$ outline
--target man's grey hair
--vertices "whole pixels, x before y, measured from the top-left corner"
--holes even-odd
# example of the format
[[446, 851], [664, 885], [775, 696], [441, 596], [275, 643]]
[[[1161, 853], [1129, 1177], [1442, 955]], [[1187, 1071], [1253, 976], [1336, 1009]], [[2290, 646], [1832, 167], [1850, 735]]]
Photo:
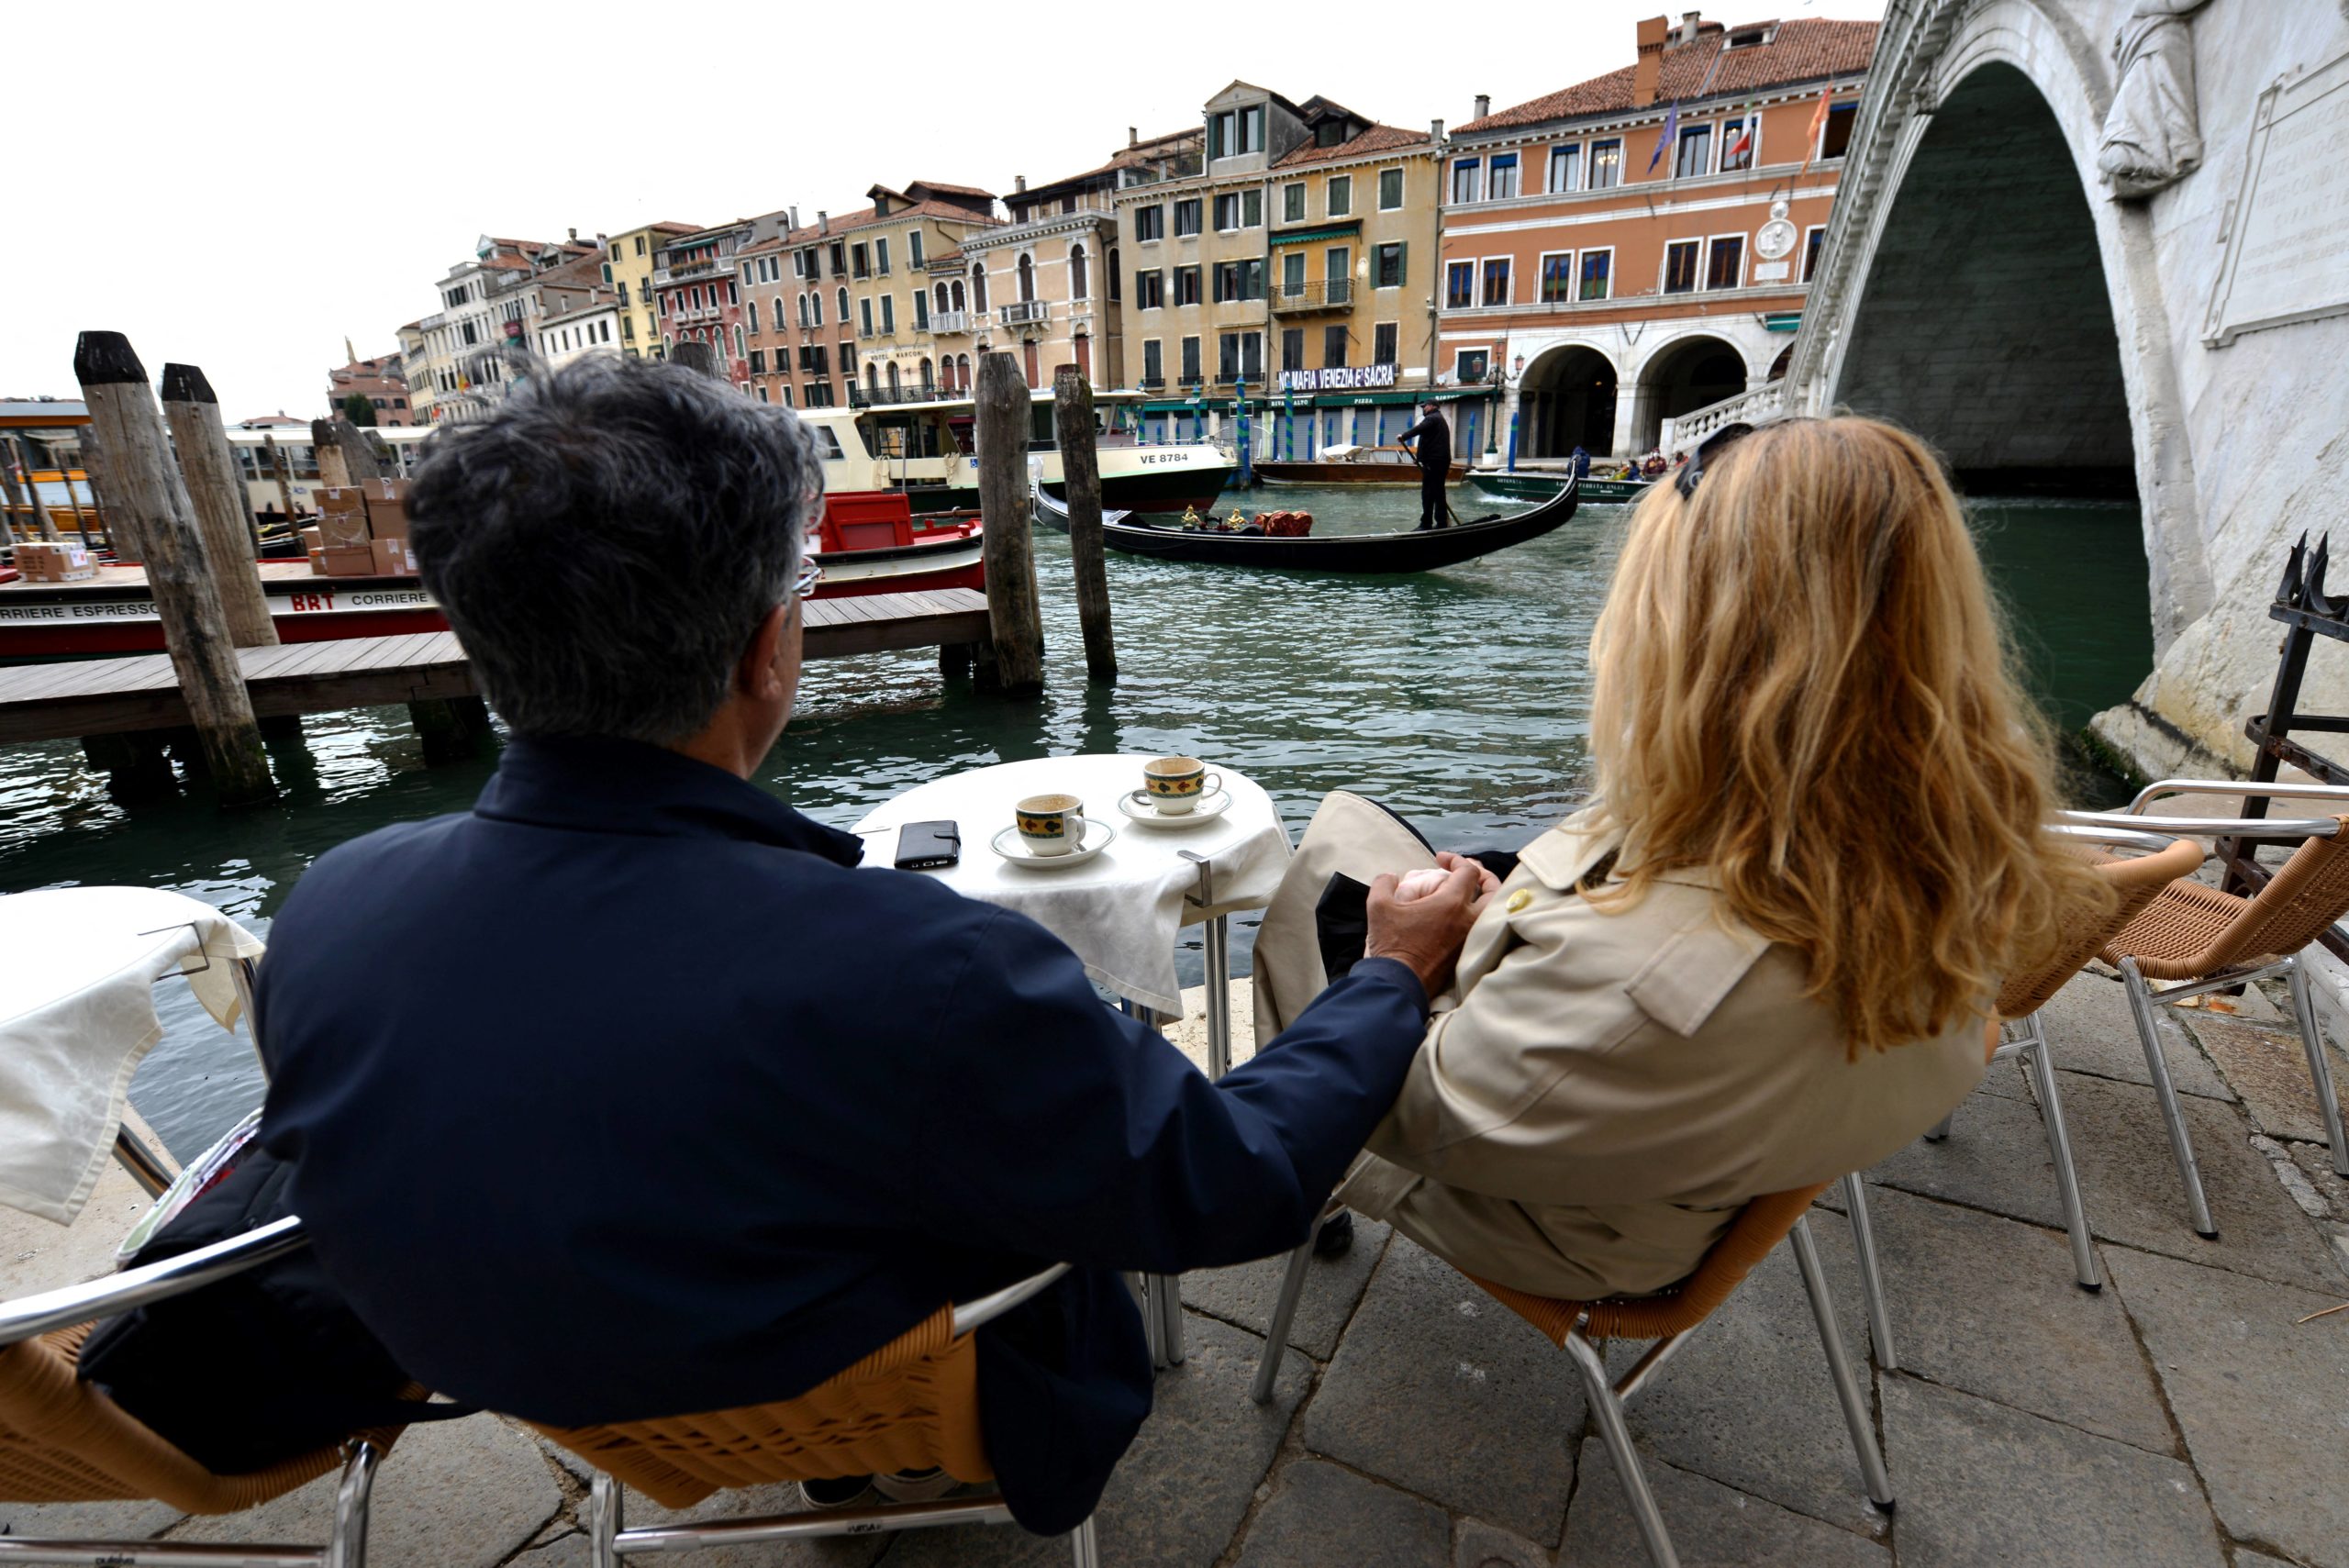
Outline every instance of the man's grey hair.
[[814, 437], [788, 408], [754, 403], [725, 383], [674, 365], [596, 357], [552, 371], [539, 367], [486, 417], [436, 435], [410, 495], [412, 540], [422, 579], [460, 636], [482, 689], [516, 732], [545, 736], [614, 737], [670, 745], [704, 729], [727, 697], [735, 670], [758, 626], [791, 592], [807, 517], [822, 488]]

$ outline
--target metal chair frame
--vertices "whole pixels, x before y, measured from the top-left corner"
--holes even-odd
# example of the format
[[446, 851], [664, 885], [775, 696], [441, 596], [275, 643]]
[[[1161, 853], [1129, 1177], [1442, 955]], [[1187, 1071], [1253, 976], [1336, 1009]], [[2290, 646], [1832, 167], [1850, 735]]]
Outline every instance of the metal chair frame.
[[[2190, 1220], [2198, 1234], [2214, 1238], [2217, 1230], [2170, 1073], [2159, 1046], [2156, 1006], [2174, 1006], [2189, 999], [2279, 974], [2287, 981], [2294, 1016], [2289, 1023], [2236, 1017], [2233, 1021], [2298, 1036], [2304, 1051], [2335, 1173], [2349, 1177], [2349, 1137], [2345, 1137], [2335, 1084], [2299, 951], [2262, 963], [2232, 964], [2199, 978], [2159, 986], [2143, 975], [2136, 959], [2123, 954], [2118, 966], [2188, 1200]], [[2171, 834], [2218, 840], [2334, 839], [2343, 831], [2339, 817], [2289, 819], [2261, 817], [2219, 818], [2150, 817], [2144, 808], [2167, 795], [2218, 795], [2253, 800], [2282, 799], [2334, 801], [2349, 810], [2349, 786], [2298, 784], [2173, 779], [2148, 784], [2121, 814], [2071, 814], [2074, 820], [2136, 824]]]
[[[1678, 1568], [1679, 1560], [1631, 1437], [1623, 1408], [1696, 1331], [1695, 1328], [1653, 1340], [1620, 1380], [1607, 1369], [1602, 1344], [1586, 1337], [1586, 1312], [1564, 1336], [1563, 1346], [1583, 1383], [1602, 1439], [1625, 1491], [1644, 1545], [1653, 1568]], [[1846, 1351], [1808, 1217], [1798, 1219], [1787, 1233], [1870, 1498], [1888, 1509], [1896, 1501], [1887, 1464], [1874, 1433], [1870, 1410]], [[1259, 1405], [1270, 1400], [1314, 1251], [1310, 1237], [1290, 1254], [1249, 1396]], [[1326, 1212], [1313, 1228], [1316, 1236], [1330, 1216]]]
[[[823, 1511], [702, 1521], [632, 1529], [623, 1528], [621, 1488], [611, 1474], [598, 1471], [591, 1486], [586, 1529], [591, 1568], [618, 1568], [629, 1557], [823, 1537], [862, 1535], [957, 1525], [1016, 1523], [998, 1495]], [[952, 1334], [963, 1337], [1041, 1293], [1069, 1271], [1061, 1264], [953, 1309]], [[1095, 1519], [1088, 1517], [1070, 1535], [1074, 1568], [1099, 1568]]]
[[[321, 1546], [37, 1539], [0, 1535], [0, 1562], [89, 1565], [201, 1563], [257, 1568], [364, 1568], [373, 1482], [383, 1453], [372, 1441], [355, 1438], [348, 1443], [328, 1541]], [[0, 1348], [183, 1295], [307, 1246], [298, 1218], [286, 1218], [236, 1238], [164, 1261], [0, 1305]]]

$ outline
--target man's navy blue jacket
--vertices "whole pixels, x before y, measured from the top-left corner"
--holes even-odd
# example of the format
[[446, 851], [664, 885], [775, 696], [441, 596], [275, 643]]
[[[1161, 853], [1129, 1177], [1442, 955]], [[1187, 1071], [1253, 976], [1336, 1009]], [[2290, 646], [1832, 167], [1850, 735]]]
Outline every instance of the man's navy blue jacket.
[[563, 1426], [677, 1415], [796, 1396], [936, 1311], [1062, 1260], [1079, 1265], [1056, 1289], [979, 1334], [981, 1420], [1008, 1503], [1029, 1529], [1055, 1533], [1085, 1517], [1150, 1406], [1150, 1374], [1138, 1316], [1115, 1269], [1166, 1273], [1232, 1263], [1293, 1247], [1399, 1086], [1425, 1023], [1421, 984], [1394, 960], [1364, 962], [1254, 1059], [1212, 1084], [1158, 1035], [1101, 1005], [1071, 951], [1034, 923], [907, 873], [853, 868], [863, 846], [712, 766], [634, 742], [516, 740], [472, 813], [383, 829], [326, 853], [302, 879], [274, 922], [257, 1002], [271, 1071], [262, 1140], [296, 1167], [290, 1194], [330, 1275], [406, 1370], [439, 1391], [529, 1418]]

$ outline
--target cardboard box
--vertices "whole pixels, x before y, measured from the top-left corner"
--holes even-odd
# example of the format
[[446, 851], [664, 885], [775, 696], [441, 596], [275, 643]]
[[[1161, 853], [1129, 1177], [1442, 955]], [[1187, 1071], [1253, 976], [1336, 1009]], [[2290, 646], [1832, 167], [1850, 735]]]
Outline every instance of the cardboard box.
[[351, 546], [329, 543], [320, 553], [320, 566], [326, 575], [332, 577], [362, 577], [376, 575], [373, 549], [370, 543]]
[[314, 554], [325, 546], [321, 529], [314, 526], [302, 528], [296, 530], [305, 550]]
[[322, 547], [311, 549], [306, 554], [310, 569], [314, 574], [325, 574], [324, 553]]
[[366, 496], [359, 486], [335, 486], [318, 485], [312, 488], [312, 498], [319, 512], [324, 515], [345, 514], [365, 515]]
[[27, 581], [57, 583], [95, 579], [99, 569], [85, 547], [78, 543], [32, 541], [16, 547], [16, 565]]
[[379, 575], [417, 575], [417, 566], [412, 550], [406, 539], [378, 539], [373, 542], [372, 550], [375, 572]]
[[408, 539], [409, 531], [406, 506], [412, 482], [395, 479], [380, 479], [363, 482], [359, 487], [365, 495], [371, 536], [375, 539]]
[[345, 547], [364, 550], [371, 541], [367, 516], [363, 510], [340, 512], [322, 512], [317, 526], [323, 548]]

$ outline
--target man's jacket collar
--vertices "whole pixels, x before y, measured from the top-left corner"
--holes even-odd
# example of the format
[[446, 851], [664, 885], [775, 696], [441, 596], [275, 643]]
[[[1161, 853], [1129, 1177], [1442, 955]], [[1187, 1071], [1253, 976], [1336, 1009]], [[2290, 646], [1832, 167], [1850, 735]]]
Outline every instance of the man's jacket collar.
[[661, 747], [622, 739], [517, 738], [507, 746], [497, 771], [473, 806], [481, 817], [584, 831], [660, 837], [728, 837], [808, 852], [841, 865], [857, 865], [864, 847], [856, 836], [814, 822], [761, 789], [718, 768]]

